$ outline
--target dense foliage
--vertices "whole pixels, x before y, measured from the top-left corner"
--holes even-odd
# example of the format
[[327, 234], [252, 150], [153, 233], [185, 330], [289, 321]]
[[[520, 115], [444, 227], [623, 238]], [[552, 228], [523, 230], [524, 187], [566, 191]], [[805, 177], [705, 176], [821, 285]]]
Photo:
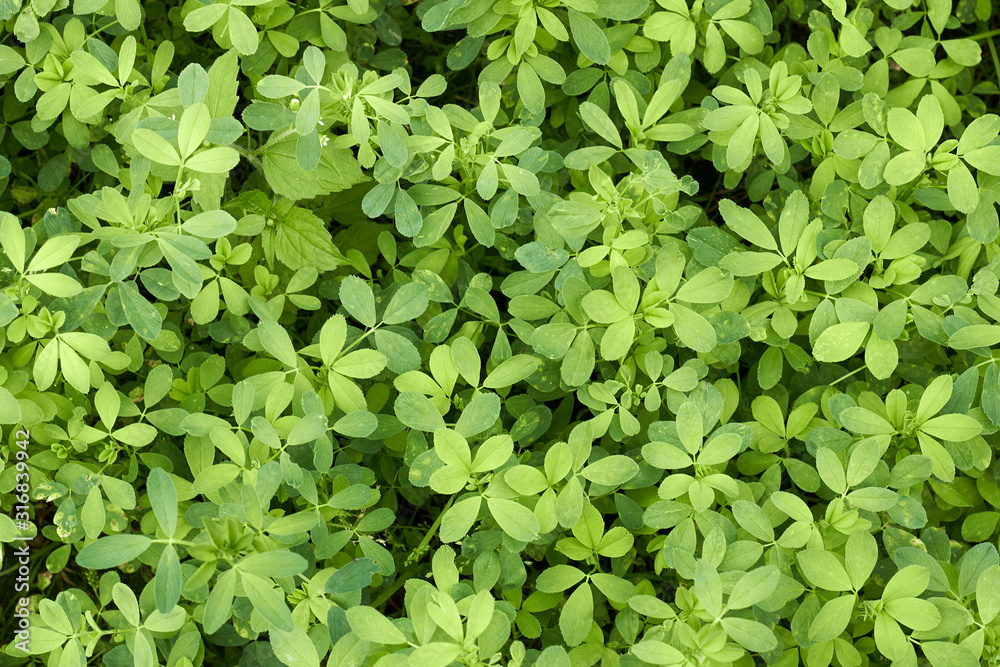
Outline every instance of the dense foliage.
[[[710, 666], [1000, 665], [1000, 462], [1000, 293], [999, 7], [996, 0], [660, 0], [386, 0], [0, 0], [0, 245], [0, 420], [3, 665], [239, 667]], [[31, 549], [29, 592], [15, 594], [16, 548]], [[15, 642], [20, 596], [29, 596], [30, 643]]]

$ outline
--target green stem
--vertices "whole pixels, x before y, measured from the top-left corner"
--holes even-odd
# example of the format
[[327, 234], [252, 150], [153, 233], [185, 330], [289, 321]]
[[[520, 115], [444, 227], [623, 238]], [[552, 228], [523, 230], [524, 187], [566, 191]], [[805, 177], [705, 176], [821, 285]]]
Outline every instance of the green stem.
[[997, 30], [993, 30], [981, 33], [965, 38], [970, 40], [977, 41], [991, 38], [991, 37], [1000, 35], [1000, 29], [995, 29]]
[[997, 75], [999, 81], [1000, 79], [1000, 58], [998, 58], [997, 50], [994, 41], [991, 37], [987, 43], [988, 48], [989, 48], [994, 65]]
[[[419, 562], [414, 564], [402, 571], [390, 587], [383, 591], [375, 601], [370, 606], [376, 609], [385, 603], [411, 576], [419, 566]], [[433, 537], [436, 533], [445, 514], [451, 506], [454, 500], [454, 496], [452, 496], [438, 514], [437, 517], [418, 546], [414, 549], [414, 553], [420, 553], [430, 542]]]
[[349, 345], [342, 350], [338, 356], [343, 356], [349, 352], [363, 341], [370, 335], [379, 329], [382, 323], [378, 323], [373, 327], [366, 331], [356, 339]]
[[256, 156], [263, 154], [266, 148], [292, 135], [296, 134], [296, 130], [294, 129], [287, 130], [276, 135], [273, 134], [264, 145], [260, 146], [255, 152]]
[[830, 384], [830, 386], [834, 386], [838, 384], [842, 381], [851, 377], [865, 369], [867, 365], [862, 365], [862, 366], [846, 374], [840, 378]]
[[248, 160], [256, 170], [262, 170], [262, 161], [258, 158], [256, 153], [240, 146], [236, 144], [230, 144], [229, 147], [237, 151], [240, 155]]

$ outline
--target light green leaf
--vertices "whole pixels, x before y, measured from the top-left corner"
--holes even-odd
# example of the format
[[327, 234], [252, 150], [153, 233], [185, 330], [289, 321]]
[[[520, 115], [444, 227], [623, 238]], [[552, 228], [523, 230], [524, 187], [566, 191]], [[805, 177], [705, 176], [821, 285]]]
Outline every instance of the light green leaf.
[[755, 569], [743, 575], [734, 587], [726, 604], [729, 609], [741, 609], [755, 605], [771, 596], [778, 584], [781, 575], [776, 566], [770, 565]]
[[104, 537], [84, 547], [77, 556], [77, 563], [82, 567], [89, 569], [106, 569], [123, 564], [141, 555], [152, 543], [151, 538], [143, 535], [122, 534]]
[[172, 537], [176, 531], [178, 514], [177, 500], [177, 493], [170, 475], [161, 468], [154, 468], [147, 479], [147, 490], [153, 511], [161, 528], [168, 537]]
[[287, 331], [275, 321], [262, 320], [259, 324], [257, 329], [261, 344], [267, 352], [287, 366], [296, 367], [298, 358], [293, 345]]
[[587, 466], [581, 471], [581, 475], [587, 480], [603, 486], [620, 486], [635, 476], [639, 471], [639, 465], [633, 460], [623, 455], [611, 455], [603, 458]]
[[366, 282], [355, 276], [347, 276], [342, 282], [340, 288], [340, 297], [341, 303], [351, 316], [367, 327], [374, 327], [376, 322], [375, 303], [374, 295], [371, 288]]
[[824, 330], [817, 339], [813, 347], [813, 353], [816, 359], [823, 362], [835, 363], [844, 361], [854, 355], [861, 346], [869, 332], [870, 324], [866, 322], [846, 322], [833, 325]]
[[777, 251], [777, 243], [768, 229], [753, 212], [738, 205], [727, 199], [723, 199], [719, 205], [719, 209], [728, 227], [754, 245], [767, 250]]
[[820, 549], [806, 549], [796, 554], [796, 559], [807, 581], [817, 587], [830, 591], [847, 591], [852, 590], [852, 584], [844, 565], [833, 553]]
[[826, 603], [812, 621], [809, 630], [809, 638], [815, 641], [830, 641], [841, 635], [849, 624], [856, 602], [856, 595], [848, 594], [836, 598]]
[[282, 593], [275, 589], [268, 579], [240, 570], [240, 579], [243, 589], [253, 608], [270, 626], [279, 631], [291, 632], [295, 627], [289, 610]]
[[269, 632], [270, 645], [276, 657], [286, 665], [294, 665], [298, 667], [319, 667], [320, 659], [312, 640], [306, 632], [299, 627], [295, 627], [289, 632], [275, 629]]
[[538, 367], [539, 363], [537, 359], [530, 355], [516, 355], [497, 366], [486, 378], [483, 383], [483, 387], [494, 389], [509, 387], [531, 375]]
[[487, 504], [491, 514], [501, 528], [506, 533], [519, 542], [530, 542], [538, 537], [540, 527], [537, 519], [531, 510], [516, 501], [498, 498], [487, 498]]
[[588, 583], [584, 583], [577, 587], [564, 605], [559, 617], [559, 625], [564, 641], [570, 647], [580, 645], [590, 631], [593, 621], [594, 608], [592, 591]]
[[375, 609], [371, 607], [362, 605], [347, 609], [347, 618], [353, 632], [361, 639], [379, 644], [394, 645], [407, 644], [406, 636], [387, 618]]

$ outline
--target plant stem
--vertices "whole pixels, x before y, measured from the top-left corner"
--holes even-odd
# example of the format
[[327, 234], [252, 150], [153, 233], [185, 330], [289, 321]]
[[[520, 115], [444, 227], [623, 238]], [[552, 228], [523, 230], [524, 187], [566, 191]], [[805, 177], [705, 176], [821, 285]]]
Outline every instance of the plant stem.
[[991, 37], [1000, 35], [1000, 29], [997, 29], [977, 34], [966, 38], [970, 40], [977, 41], [991, 38]]
[[840, 378], [830, 384], [830, 386], [834, 386], [838, 384], [842, 381], [849, 378], [865, 369], [867, 365], [862, 365], [862, 366], [846, 374]]
[[[370, 606], [374, 608], [378, 608], [386, 602], [409, 579], [419, 566], [418, 562], [405, 569], [396, 579]], [[444, 515], [451, 506], [454, 500], [454, 495], [441, 510], [433, 523], [418, 546], [414, 549], [414, 553], [420, 553], [429, 543], [437, 531]]]
[[262, 170], [262, 163], [255, 152], [251, 151], [236, 144], [230, 144], [229, 146], [238, 152], [243, 157], [247, 159], [253, 166], [256, 170]]
[[[1000, 80], [1000, 58], [998, 58], [998, 55], [994, 40], [991, 37], [987, 43], [987, 45], [990, 51], [999, 82]], [[1000, 33], [1000, 31], [996, 32]]]

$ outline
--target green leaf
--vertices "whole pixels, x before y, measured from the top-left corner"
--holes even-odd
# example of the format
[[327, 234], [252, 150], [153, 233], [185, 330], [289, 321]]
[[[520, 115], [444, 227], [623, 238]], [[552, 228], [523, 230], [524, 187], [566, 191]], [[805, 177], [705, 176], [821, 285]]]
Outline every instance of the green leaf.
[[445, 427], [445, 423], [437, 409], [428, 397], [413, 391], [405, 391], [400, 393], [395, 402], [394, 407], [395, 414], [404, 425], [421, 431], [434, 432], [438, 429]]
[[983, 623], [989, 623], [1000, 614], [1000, 566], [993, 565], [981, 574], [976, 583], [976, 602], [980, 617]]
[[[137, 627], [140, 625], [140, 614], [139, 605], [135, 595], [130, 588], [121, 583], [116, 583], [112, 588], [112, 598], [121, 613], [130, 624]], [[65, 617], [65, 613], [59, 605], [53, 605], [50, 601], [50, 608], [54, 611], [58, 610], [67, 622], [64, 624], [70, 628], [67, 632], [69, 635], [75, 631]]]
[[958, 211], [968, 214], [973, 212], [979, 205], [980, 197], [977, 183], [968, 169], [963, 162], [958, 162], [948, 171], [947, 186], [948, 195], [952, 204]]
[[334, 595], [343, 595], [367, 587], [371, 583], [373, 575], [379, 572], [378, 566], [370, 558], [363, 558], [352, 562], [340, 568], [326, 581], [325, 592]]
[[584, 579], [586, 575], [579, 569], [573, 566], [567, 565], [555, 565], [544, 570], [538, 577], [536, 584], [538, 590], [548, 593], [560, 593], [574, 586]]
[[270, 644], [275, 656], [286, 665], [294, 665], [298, 667], [319, 667], [320, 659], [312, 640], [308, 634], [301, 628], [295, 626], [290, 633], [275, 629], [269, 632]]
[[79, 294], [82, 290], [81, 285], [73, 278], [67, 275], [60, 273], [26, 274], [25, 279], [31, 284], [50, 296], [61, 298], [71, 297]]
[[332, 144], [322, 147], [320, 160], [315, 169], [308, 171], [299, 166], [296, 156], [296, 136], [269, 144], [262, 157], [262, 164], [267, 182], [276, 193], [294, 200], [309, 199], [345, 190], [367, 179], [352, 152], [346, 149], [334, 148]]
[[898, 501], [898, 497], [896, 493], [887, 489], [883, 489], [875, 487], [868, 487], [851, 492], [846, 498], [849, 502], [863, 509], [876, 512], [888, 510], [896, 505]]
[[755, 214], [727, 199], [720, 201], [719, 209], [727, 225], [742, 237], [754, 245], [764, 249], [777, 251], [777, 245], [774, 238], [766, 227]]
[[501, 406], [501, 400], [497, 395], [490, 392], [476, 393], [462, 411], [455, 426], [456, 430], [464, 436], [469, 437], [476, 435], [490, 428], [500, 416]]
[[673, 327], [680, 341], [686, 346], [698, 352], [707, 353], [714, 349], [718, 342], [715, 329], [709, 321], [699, 313], [680, 304], [675, 303], [670, 306], [670, 313], [675, 316]]
[[7, 212], [0, 212], [0, 246], [15, 269], [19, 272], [23, 272], [25, 260], [25, 238], [19, 220], [13, 215]]
[[661, 641], [647, 640], [634, 644], [631, 648], [631, 653], [644, 662], [656, 665], [677, 665], [682, 664], [685, 660], [684, 654], [675, 648]]
[[200, 102], [197, 102], [188, 107], [181, 116], [178, 129], [178, 143], [181, 157], [185, 159], [192, 155], [205, 139], [211, 126], [211, 117], [207, 106]]
[[539, 363], [537, 359], [529, 355], [517, 355], [501, 363], [489, 373], [483, 383], [484, 387], [494, 389], [510, 387], [531, 375], [538, 367]]
[[533, 512], [516, 501], [498, 498], [487, 498], [487, 505], [491, 514], [503, 531], [519, 542], [530, 542], [538, 537], [540, 527], [538, 521]]
[[611, 51], [608, 39], [603, 32], [594, 21], [581, 12], [571, 8], [568, 13], [570, 29], [577, 46], [582, 54], [595, 63], [602, 65], [607, 65], [611, 56]]
[[293, 367], [297, 366], [298, 357], [287, 331], [276, 322], [265, 320], [260, 322], [257, 329], [261, 344], [267, 352], [287, 366]]
[[106, 521], [105, 509], [100, 489], [94, 486], [87, 495], [87, 499], [78, 513], [86, 535], [91, 539], [95, 539], [100, 535], [104, 528]]
[[951, 375], [940, 375], [932, 380], [922, 394], [914, 417], [916, 422], [921, 424], [939, 412], [949, 401], [953, 392], [953, 381]]
[[799, 552], [796, 556], [799, 566], [808, 582], [817, 587], [830, 591], [847, 591], [852, 590], [851, 581], [843, 564], [833, 553], [820, 549], [807, 549]]
[[809, 638], [815, 641], [830, 641], [840, 636], [846, 629], [851, 620], [851, 616], [856, 604], [856, 595], [848, 594], [833, 599], [825, 604], [813, 620], [809, 628]]
[[604, 486], [619, 486], [631, 479], [639, 472], [639, 465], [633, 460], [623, 455], [612, 455], [603, 458], [587, 466], [581, 471], [581, 475], [589, 481]]
[[580, 104], [580, 115], [585, 125], [604, 139], [616, 147], [622, 149], [622, 141], [618, 130], [603, 109], [588, 101]]
[[476, 473], [484, 473], [498, 468], [508, 461], [513, 452], [513, 439], [506, 434], [494, 436], [485, 441], [478, 449], [476, 455], [471, 464], [471, 472]]
[[834, 363], [845, 361], [856, 353], [861, 346], [869, 332], [870, 324], [866, 322], [845, 322], [828, 327], [819, 336], [813, 346], [813, 353], [816, 359], [823, 362]]
[[215, 239], [223, 237], [236, 230], [237, 223], [234, 217], [225, 211], [215, 210], [197, 214], [183, 223], [182, 227], [186, 233], [208, 239]]
[[601, 224], [602, 216], [599, 210], [580, 202], [570, 201], [559, 201], [550, 208], [547, 215], [554, 229], [566, 239], [580, 238], [587, 235]]
[[460, 501], [447, 510], [443, 516], [439, 534], [442, 541], [448, 543], [457, 541], [465, 537], [477, 519], [483, 498], [477, 495]]
[[275, 578], [293, 576], [306, 570], [309, 564], [303, 557], [296, 553], [288, 551], [265, 551], [251, 554], [239, 561], [236, 566], [242, 573], [246, 573]]
[[989, 145], [969, 151], [963, 156], [966, 162], [972, 167], [991, 175], [996, 176], [1000, 175], [1000, 166], [998, 166], [998, 160], [1000, 160], [1000, 146], [994, 145]]
[[959, 140], [957, 153], [961, 155], [990, 143], [1000, 134], [1000, 116], [993, 114], [985, 114], [969, 123]]
[[960, 328], [952, 334], [948, 340], [948, 347], [961, 350], [983, 347], [991, 347], [1000, 344], [1000, 325], [975, 324]]
[[564, 605], [559, 617], [559, 627], [565, 642], [568, 646], [576, 646], [582, 643], [590, 631], [593, 621], [594, 610], [593, 595], [589, 584], [585, 583], [576, 588]]
[[143, 535], [122, 534], [104, 537], [84, 547], [77, 556], [77, 563], [82, 567], [89, 569], [106, 569], [120, 565], [136, 558], [143, 553], [152, 543], [152, 539]]
[[902, 186], [912, 181], [922, 174], [925, 168], [925, 155], [922, 151], [913, 150], [902, 153], [890, 159], [885, 167], [884, 176], [886, 182], [895, 186]]
[[712, 304], [721, 302], [730, 294], [733, 284], [733, 279], [715, 267], [709, 267], [694, 276], [682, 284], [675, 295], [677, 299], [687, 303]]
[[169, 614], [176, 606], [182, 593], [183, 575], [175, 547], [167, 544], [159, 560], [154, 581], [154, 594], [157, 610], [162, 614]]
[[822, 261], [807, 268], [803, 275], [817, 280], [830, 281], [834, 281], [843, 280], [854, 275], [858, 269], [857, 265], [854, 261], [844, 258], [832, 259]]
[[297, 421], [287, 436], [287, 446], [293, 446], [310, 443], [323, 436], [327, 430], [327, 416], [320, 414], [312, 413], [306, 415]]
[[374, 608], [366, 606], [356, 606], [347, 610], [347, 618], [353, 632], [361, 639], [379, 644], [394, 645], [407, 644], [406, 638], [392, 622]]
[[966, 415], [952, 414], [943, 415], [930, 419], [919, 426], [919, 430], [927, 434], [944, 440], [958, 442], [970, 439], [978, 435], [981, 431], [981, 425], [974, 419]]
[[295, 627], [289, 610], [281, 593], [275, 589], [268, 579], [240, 570], [240, 579], [243, 589], [253, 608], [270, 626], [279, 631], [288, 632], [292, 631]]
[[176, 489], [169, 474], [161, 468], [154, 468], [147, 479], [147, 488], [151, 506], [161, 528], [168, 537], [172, 537], [176, 531], [178, 514]]
[[369, 378], [375, 376], [386, 367], [386, 358], [380, 351], [368, 349], [363, 349], [351, 352], [339, 358], [331, 365], [331, 369], [343, 375], [353, 378]]
[[73, 236], [66, 235], [49, 239], [35, 254], [28, 266], [27, 273], [44, 271], [61, 266], [69, 260], [80, 243], [80, 238]]
[[305, 84], [295, 79], [286, 76], [278, 75], [266, 75], [257, 84], [257, 91], [265, 97], [272, 98], [279, 98], [288, 97], [297, 94], [305, 88]]
[[467, 472], [471, 470], [471, 450], [466, 440], [457, 432], [447, 428], [437, 428], [434, 433], [434, 449], [438, 456], [445, 464], [460, 467]]
[[426, 286], [421, 283], [413, 282], [402, 286], [391, 299], [381, 320], [386, 324], [399, 324], [416, 318], [423, 314], [429, 303], [429, 291]]
[[341, 304], [351, 316], [367, 327], [374, 327], [376, 322], [375, 303], [374, 295], [371, 288], [366, 282], [355, 276], [347, 276], [342, 282], [340, 288], [340, 296]]
[[227, 147], [214, 147], [202, 149], [184, 161], [185, 167], [195, 171], [211, 174], [225, 174], [232, 170], [239, 162], [239, 153], [234, 149]]
[[277, 258], [284, 264], [292, 269], [314, 268], [319, 271], [330, 271], [346, 264], [347, 260], [333, 243], [327, 225], [313, 213], [300, 207], [293, 207], [290, 211], [281, 217], [275, 227], [274, 247]]
[[138, 335], [151, 342], [157, 339], [161, 333], [162, 323], [162, 317], [155, 307], [140, 294], [135, 281], [127, 281], [119, 284], [119, 290], [123, 310], [129, 324]]
[[204, 620], [203, 624], [205, 632], [214, 633], [219, 629], [229, 616], [232, 610], [236, 580], [237, 570], [230, 570], [223, 573], [212, 588], [206, 601]]
[[728, 609], [741, 609], [755, 605], [770, 597], [776, 588], [781, 577], [780, 573], [775, 566], [771, 565], [753, 570], [744, 574], [736, 584], [726, 603]]
[[176, 149], [157, 133], [147, 129], [138, 129], [133, 132], [132, 141], [139, 153], [153, 161], [170, 166], [177, 166], [181, 165], [181, 159]]
[[23, 67], [25, 62], [22, 56], [12, 48], [8, 46], [0, 46], [0, 75], [7, 75], [18, 71]]
[[880, 447], [876, 439], [866, 439], [857, 444], [851, 454], [847, 469], [846, 478], [848, 486], [856, 486], [865, 480], [875, 469], [881, 457]]
[[922, 651], [933, 667], [976, 667], [981, 664], [979, 659], [966, 646], [940, 641], [924, 642], [920, 645]]
[[22, 418], [22, 414], [20, 406], [15, 397], [6, 388], [0, 387], [0, 424], [16, 424], [20, 422]]
[[818, 472], [824, 483], [837, 493], [844, 493], [847, 488], [846, 475], [842, 464], [833, 451], [826, 447], [819, 447], [816, 453], [816, 467]]
[[721, 622], [723, 628], [732, 640], [739, 644], [749, 651], [764, 652], [773, 649], [777, 644], [777, 640], [772, 631], [762, 624], [755, 621], [740, 618], [726, 617]]
[[241, 10], [235, 7], [231, 7], [228, 13], [229, 29], [229, 36], [234, 46], [239, 53], [245, 56], [252, 56], [257, 50], [259, 45], [258, 36], [256, 29], [249, 17]]
[[762, 508], [751, 502], [737, 499], [732, 506], [734, 516], [741, 527], [748, 531], [756, 538], [765, 542], [774, 541], [774, 532], [770, 521]]

